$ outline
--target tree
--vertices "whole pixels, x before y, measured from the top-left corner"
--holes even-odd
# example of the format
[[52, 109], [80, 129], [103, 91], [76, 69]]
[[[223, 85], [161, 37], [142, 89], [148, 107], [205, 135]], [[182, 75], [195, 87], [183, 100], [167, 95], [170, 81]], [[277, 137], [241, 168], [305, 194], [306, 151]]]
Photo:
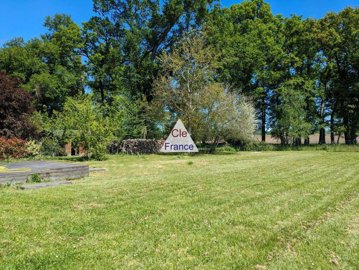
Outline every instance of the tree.
[[[321, 135], [320, 139], [325, 142], [325, 134], [324, 125], [326, 112], [323, 109], [323, 105], [326, 101], [323, 96], [321, 87], [317, 79], [320, 73], [321, 65], [323, 60], [319, 51], [319, 45], [316, 39], [316, 35], [313, 31], [317, 25], [316, 21], [312, 19], [303, 20], [302, 17], [296, 15], [283, 19], [283, 31], [285, 39], [283, 48], [289, 60], [286, 66], [283, 67], [284, 70], [282, 83], [279, 85], [280, 91], [274, 91], [274, 101], [277, 95], [283, 95], [283, 88], [289, 88], [296, 91], [300, 96], [301, 103], [297, 105], [304, 108], [304, 112], [305, 118], [302, 120], [310, 126], [309, 131], [302, 133], [305, 144], [309, 144], [309, 135], [320, 130]], [[272, 105], [274, 110], [278, 105], [275, 101]], [[301, 123], [299, 120], [297, 129], [301, 130]], [[297, 138], [297, 142], [301, 143], [301, 138]]]
[[311, 127], [311, 123], [308, 120], [306, 108], [306, 88], [311, 88], [310, 81], [308, 82], [300, 78], [296, 78], [286, 82], [277, 90], [277, 105], [272, 113], [274, 118], [273, 121], [271, 134], [280, 139], [283, 145], [291, 143], [294, 145], [301, 145], [301, 138], [305, 138], [309, 136]]
[[211, 142], [213, 150], [221, 139], [238, 139], [243, 141], [250, 140], [255, 128], [254, 110], [249, 102], [233, 93], [223, 85], [214, 81], [216, 64], [218, 61], [215, 51], [210, 47], [205, 46], [205, 43], [200, 34], [192, 34], [182, 39], [171, 53], [165, 53], [159, 58], [162, 65], [162, 73], [155, 82], [154, 87], [155, 92], [153, 105], [157, 115], [162, 114], [167, 115], [169, 121], [172, 125], [176, 118], [181, 118], [195, 140], [199, 140], [205, 142]]
[[214, 46], [222, 52], [222, 58], [219, 69], [219, 80], [230, 85], [239, 93], [243, 93], [249, 96], [254, 100], [261, 126], [261, 134], [263, 143], [266, 138], [267, 125], [270, 106], [270, 98], [272, 90], [277, 88], [285, 72], [282, 67], [286, 65], [287, 58], [283, 50], [284, 38], [282, 30], [282, 19], [272, 15], [269, 5], [262, 0], [250, 0], [237, 5], [233, 5], [229, 8], [219, 9], [214, 9], [205, 25], [205, 31], [212, 46]]
[[16, 79], [9, 76], [2, 72], [0, 72], [0, 136], [7, 137], [19, 137], [24, 139], [35, 136], [35, 127], [32, 123], [30, 117], [34, 110], [32, 102], [32, 98], [30, 94], [20, 87], [20, 82]]
[[157, 136], [157, 127], [153, 125], [153, 121], [146, 117], [146, 111], [153, 97], [153, 81], [158, 76], [159, 68], [157, 57], [164, 51], [168, 51], [184, 33], [191, 29], [196, 29], [201, 26], [208, 12], [215, 0], [199, 0], [180, 1], [176, 0], [156, 1], [118, 0], [114, 1], [106, 0], [94, 0], [94, 10], [98, 14], [85, 24], [83, 34], [85, 42], [84, 53], [88, 59], [89, 85], [95, 94], [95, 98], [103, 103], [111, 104], [113, 97], [119, 94], [129, 96], [134, 103], [141, 104], [137, 117], [140, 124], [136, 129], [143, 129], [143, 136]]
[[345, 130], [345, 140], [346, 144], [355, 144], [359, 125], [359, 88], [358, 84], [359, 78], [359, 45], [358, 40], [359, 18], [359, 9], [347, 8], [338, 14], [331, 13], [327, 14], [324, 18], [319, 21], [318, 35], [318, 40], [321, 49], [326, 59], [323, 71], [331, 77], [322, 76], [323, 82], [327, 87], [327, 96], [332, 99], [331, 105], [331, 127], [334, 128], [335, 116], [339, 125], [343, 126]]
[[40, 38], [34, 39], [26, 43], [19, 39], [13, 40], [6, 44], [0, 51], [0, 69], [8, 74], [20, 79], [24, 89], [28, 90], [34, 98], [37, 110], [48, 113], [50, 116], [54, 110], [62, 110], [62, 108], [67, 96], [75, 96], [83, 92], [85, 80], [83, 67], [80, 52], [82, 45], [82, 41], [80, 29], [67, 15], [58, 14], [53, 17], [47, 17], [44, 25], [48, 28], [48, 32]]
[[84, 43], [82, 51], [86, 59], [86, 68], [88, 80], [88, 83], [94, 95], [95, 99], [105, 105], [107, 104], [111, 104], [115, 96], [125, 92], [123, 85], [123, 67], [122, 63], [123, 61], [120, 52], [120, 45], [117, 39], [114, 38], [115, 27], [109, 20], [96, 17], [92, 17], [90, 21], [85, 23], [82, 32]]
[[[100, 38], [96, 40], [104, 43], [96, 47], [97, 51], [104, 57], [112, 53], [111, 48], [115, 47], [120, 54], [116, 66], [123, 66], [123, 76], [122, 80], [123, 86], [131, 92], [132, 96], [141, 97], [143, 94], [149, 102], [151, 99], [153, 79], [157, 76], [158, 66], [156, 59], [164, 50], [169, 50], [182, 35], [185, 32], [191, 29], [197, 29], [204, 20], [210, 6], [215, 0], [186, 1], [168, 0], [162, 2], [156, 1], [118, 0], [114, 1], [104, 0], [94, 0], [94, 10], [100, 16], [92, 18], [86, 28], [87, 32], [87, 36], [92, 33], [100, 33]], [[93, 43], [90, 38], [90, 43]]]
[[30, 47], [24, 41], [22, 38], [15, 38], [4, 44], [3, 48], [0, 48], [0, 70], [8, 74], [21, 80], [21, 82], [25, 84], [29, 82], [30, 79], [33, 74], [37, 73], [46, 68], [46, 64], [41, 61]]

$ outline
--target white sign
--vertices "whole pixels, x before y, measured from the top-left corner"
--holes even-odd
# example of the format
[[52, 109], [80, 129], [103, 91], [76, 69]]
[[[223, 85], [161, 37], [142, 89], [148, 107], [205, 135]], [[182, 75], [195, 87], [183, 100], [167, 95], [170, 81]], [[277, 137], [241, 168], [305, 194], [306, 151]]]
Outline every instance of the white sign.
[[168, 153], [185, 152], [189, 153], [190, 152], [198, 152], [198, 150], [190, 135], [186, 129], [182, 121], [179, 119], [172, 130], [170, 134], [163, 145], [160, 151], [161, 152]]

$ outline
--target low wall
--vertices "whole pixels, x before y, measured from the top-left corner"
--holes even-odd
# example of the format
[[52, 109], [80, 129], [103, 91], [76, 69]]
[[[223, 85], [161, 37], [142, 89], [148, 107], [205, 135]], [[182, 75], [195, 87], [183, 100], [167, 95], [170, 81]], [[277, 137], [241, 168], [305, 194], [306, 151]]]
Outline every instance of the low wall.
[[[0, 174], [0, 184], [15, 183], [23, 183], [27, 181], [31, 175], [37, 174], [42, 178], [49, 181], [66, 180], [70, 180], [77, 179], [89, 176], [89, 166], [80, 164], [59, 163], [55, 162], [43, 162], [30, 162], [16, 163], [5, 165], [10, 170]], [[13, 169], [21, 169], [27, 169], [27, 171], [19, 172], [13, 171], [15, 172], [10, 171]]]

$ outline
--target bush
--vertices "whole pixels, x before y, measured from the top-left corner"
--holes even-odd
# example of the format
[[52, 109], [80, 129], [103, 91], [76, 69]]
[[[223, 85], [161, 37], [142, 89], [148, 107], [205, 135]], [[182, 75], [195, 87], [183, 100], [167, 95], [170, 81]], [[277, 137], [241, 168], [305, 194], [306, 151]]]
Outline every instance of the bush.
[[28, 151], [27, 146], [27, 142], [24, 140], [16, 138], [5, 139], [0, 137], [0, 159], [6, 159], [13, 158], [17, 159], [26, 157], [32, 154]]
[[26, 143], [26, 148], [29, 153], [29, 155], [34, 156], [32, 157], [40, 156], [41, 152], [41, 144], [40, 144], [33, 140], [31, 140]]
[[237, 149], [234, 147], [230, 145], [223, 145], [225, 146], [218, 147], [216, 150], [217, 153], [232, 153], [237, 152]]
[[65, 151], [63, 147], [61, 147], [59, 143], [56, 139], [48, 138], [44, 138], [41, 143], [41, 147], [40, 152], [42, 155], [49, 156], [63, 156], [65, 155]]
[[26, 181], [26, 183], [40, 183], [45, 181], [41, 175], [37, 173], [35, 174], [30, 175]]
[[0, 136], [9, 138], [16, 137], [27, 138], [36, 136], [36, 129], [32, 122], [30, 118], [34, 110], [32, 102], [33, 98], [29, 93], [20, 87], [21, 82], [18, 79], [11, 77], [0, 71]]
[[163, 141], [156, 140], [140, 139], [128, 139], [130, 140], [125, 140], [122, 142], [122, 146], [121, 150], [123, 153], [132, 154], [148, 154], [159, 153], [163, 143]]
[[86, 150], [86, 154], [87, 158], [99, 160], [104, 160], [107, 153], [107, 147], [113, 138], [114, 137], [113, 133], [116, 126], [116, 122], [108, 117], [103, 115], [104, 114], [100, 107], [93, 104], [91, 97], [86, 95], [78, 98], [68, 98], [65, 104], [62, 112], [55, 112], [53, 119], [48, 128], [47, 133], [53, 135], [55, 129], [62, 135], [58, 136], [64, 140], [71, 140], [72, 142], [81, 143]]

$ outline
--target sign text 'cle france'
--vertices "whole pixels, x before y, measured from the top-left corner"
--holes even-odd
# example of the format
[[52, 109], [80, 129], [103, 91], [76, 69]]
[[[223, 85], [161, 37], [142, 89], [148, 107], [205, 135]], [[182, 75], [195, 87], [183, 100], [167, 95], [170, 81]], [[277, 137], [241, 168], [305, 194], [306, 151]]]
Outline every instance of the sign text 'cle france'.
[[167, 139], [166, 140], [161, 149], [160, 152], [166, 153], [187, 152], [187, 153], [194, 152], [198, 152], [198, 150], [190, 135], [186, 129], [183, 123], [179, 118]]

